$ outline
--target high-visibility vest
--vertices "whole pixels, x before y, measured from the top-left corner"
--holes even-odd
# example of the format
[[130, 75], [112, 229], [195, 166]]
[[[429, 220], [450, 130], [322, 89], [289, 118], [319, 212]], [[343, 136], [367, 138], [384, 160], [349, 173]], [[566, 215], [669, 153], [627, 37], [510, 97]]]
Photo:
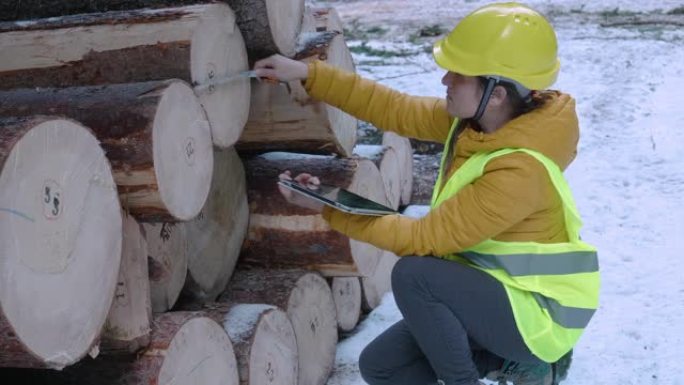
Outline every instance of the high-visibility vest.
[[547, 362], [554, 362], [571, 349], [579, 338], [598, 306], [600, 280], [596, 248], [580, 240], [579, 233], [582, 224], [568, 185], [559, 167], [550, 159], [538, 152], [522, 148], [508, 148], [486, 153], [478, 153], [470, 157], [446, 182], [442, 188], [442, 177], [444, 173], [445, 159], [443, 155], [440, 171], [432, 198], [431, 207], [435, 208], [481, 176], [487, 163], [494, 158], [516, 152], [522, 152], [530, 155], [544, 165], [562, 201], [568, 242], [550, 244], [533, 242], [505, 242], [489, 239], [467, 249], [444, 258], [467, 264], [484, 271], [502, 283], [510, 301], [517, 326], [526, 344], [533, 354]]

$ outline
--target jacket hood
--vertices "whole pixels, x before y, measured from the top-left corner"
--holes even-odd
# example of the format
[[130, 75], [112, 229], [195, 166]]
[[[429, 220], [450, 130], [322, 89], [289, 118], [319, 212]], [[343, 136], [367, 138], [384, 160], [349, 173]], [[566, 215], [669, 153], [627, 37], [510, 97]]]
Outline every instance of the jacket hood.
[[489, 152], [505, 148], [525, 148], [539, 152], [551, 159], [563, 170], [572, 162], [576, 155], [579, 136], [579, 128], [574, 99], [568, 95], [554, 91], [541, 107], [515, 118], [493, 133], [485, 133], [476, 131], [469, 125], [458, 138], [456, 153], [457, 157], [469, 157], [475, 153], [483, 151]]

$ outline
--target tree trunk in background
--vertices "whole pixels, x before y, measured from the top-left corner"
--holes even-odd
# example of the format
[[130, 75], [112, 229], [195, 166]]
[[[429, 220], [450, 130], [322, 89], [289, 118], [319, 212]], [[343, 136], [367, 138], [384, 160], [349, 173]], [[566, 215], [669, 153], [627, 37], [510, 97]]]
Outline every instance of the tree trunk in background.
[[399, 207], [401, 195], [401, 179], [403, 170], [401, 170], [402, 165], [399, 160], [399, 156], [394, 147], [377, 145], [357, 145], [354, 149], [354, 154], [361, 157], [371, 160], [379, 170], [386, 191], [388, 206], [396, 210]]
[[44, 113], [64, 115], [82, 122], [96, 133], [112, 165], [123, 209], [132, 213], [140, 220], [188, 220], [197, 215], [203, 206], [209, 191], [213, 166], [213, 155], [210, 129], [203, 110], [192, 90], [186, 83], [176, 80], [56, 89], [23, 89], [0, 92], [0, 116], [11, 117]]
[[149, 345], [152, 319], [152, 312], [148, 271], [148, 253], [146, 241], [142, 233], [140, 225], [129, 215], [124, 215], [122, 256], [118, 282], [113, 302], [103, 332], [100, 349], [104, 353], [116, 354], [121, 353], [133, 353]]
[[242, 162], [233, 148], [214, 151], [214, 170], [211, 189], [206, 204], [196, 219], [181, 225], [186, 228], [188, 243], [188, 275], [185, 285], [185, 292], [195, 299], [204, 302], [214, 301], [224, 289], [233, 272], [248, 228], [249, 210], [247, 199], [245, 174]]
[[[327, 104], [309, 99], [300, 81], [274, 85], [267, 82], [252, 80], [252, 96], [249, 119], [237, 146], [240, 152], [250, 153], [283, 150], [307, 153], [329, 154], [334, 153], [344, 156], [350, 156], [356, 140], [357, 119]], [[335, 13], [308, 14], [304, 23], [299, 45], [301, 48], [297, 54], [298, 59], [310, 60], [319, 59], [329, 64], [351, 72], [355, 71], [351, 55], [342, 36], [338, 33], [326, 30], [317, 32], [317, 23], [327, 26], [333, 22]]]
[[284, 309], [291, 321], [295, 333], [298, 349], [299, 370], [297, 384], [302, 385], [324, 385], [332, 368], [336, 350], [337, 336], [336, 312], [330, 288], [324, 279], [317, 273], [298, 270], [257, 270], [237, 270], [221, 300], [239, 303], [261, 303], [270, 304]]
[[303, 268], [316, 270], [327, 276], [367, 275], [373, 271], [381, 253], [379, 249], [369, 244], [353, 240], [331, 229], [321, 215], [309, 210], [287, 203], [278, 190], [277, 183], [278, 174], [289, 169], [294, 177], [304, 171], [320, 177], [322, 182], [345, 188], [359, 195], [382, 203], [386, 196], [380, 173], [371, 161], [357, 158], [347, 159], [309, 155], [271, 153], [249, 159], [246, 164], [250, 213], [249, 231], [240, 260], [240, 264], [270, 268]]
[[398, 259], [398, 257], [389, 251], [385, 251], [382, 256], [373, 274], [367, 277], [362, 277], [361, 279], [363, 292], [363, 300], [362, 304], [365, 311], [370, 311], [374, 309], [380, 304], [383, 297], [387, 292], [391, 291], [391, 276], [392, 270]]
[[187, 250], [187, 233], [182, 224], [166, 223], [144, 223], [143, 227], [148, 247], [148, 261], [152, 308], [153, 312], [158, 313], [164, 312], [172, 308], [178, 299], [185, 282], [188, 267]]
[[386, 132], [383, 134], [382, 145], [392, 147], [396, 152], [398, 159], [398, 167], [400, 171], [400, 205], [407, 205], [411, 204], [411, 199], [413, 187], [413, 150], [409, 139], [398, 135], [392, 132]]
[[[126, 11], [64, 17], [17, 23], [0, 23], [0, 45], [3, 49], [3, 59], [0, 63], [0, 89], [72, 86], [136, 82], [177, 78], [193, 84], [204, 84], [248, 69], [247, 55], [241, 33], [237, 27], [233, 11], [223, 3], [149, 11]], [[197, 93], [211, 123], [212, 136], [215, 144], [222, 147], [231, 146], [239, 138], [249, 114], [250, 87], [248, 78], [239, 78], [232, 81]], [[89, 1], [95, 8], [106, 9], [110, 1]], [[54, 9], [67, 8], [73, 1], [60, 3]], [[85, 1], [77, 0], [85, 6]]]
[[60, 369], [78, 361], [95, 346], [104, 324], [114, 295], [121, 256], [122, 228], [121, 210], [110, 165], [97, 139], [90, 130], [70, 120], [44, 117], [0, 118], [0, 260], [0, 367], [35, 367]]
[[337, 313], [338, 329], [342, 332], [349, 332], [353, 330], [357, 324], [361, 315], [362, 291], [360, 280], [358, 277], [333, 277], [331, 280], [331, 289]]
[[259, 304], [234, 304], [222, 303], [207, 306], [204, 310], [210, 317], [223, 325], [232, 342], [237, 360], [240, 380], [240, 385], [297, 385], [298, 364], [297, 344], [292, 323], [284, 311], [271, 305]]

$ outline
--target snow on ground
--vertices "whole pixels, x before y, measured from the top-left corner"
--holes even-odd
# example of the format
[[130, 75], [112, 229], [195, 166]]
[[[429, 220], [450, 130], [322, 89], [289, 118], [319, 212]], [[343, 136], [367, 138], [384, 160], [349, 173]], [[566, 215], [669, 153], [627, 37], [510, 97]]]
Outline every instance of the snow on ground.
[[[684, 91], [684, 27], [668, 24], [615, 27], [602, 26], [608, 16], [618, 16], [627, 11], [661, 14], [684, 5], [683, 1], [591, 1], [570, 0], [554, 2], [532, 1], [528, 3], [550, 14], [557, 31], [562, 69], [556, 88], [572, 94], [577, 100], [582, 134], [578, 157], [566, 174], [585, 222], [582, 237], [599, 248], [602, 274], [601, 306], [575, 351], [575, 361], [565, 385], [611, 384], [684, 384], [680, 360], [684, 359], [684, 241], [681, 228], [684, 217], [684, 102], [680, 94]], [[446, 0], [401, 1], [380, 0], [376, 1], [335, 1], [321, 4], [336, 7], [346, 25], [360, 30], [391, 24], [402, 35], [378, 36], [368, 33], [349, 41], [350, 46], [367, 46], [377, 50], [355, 49], [358, 73], [405, 92], [420, 95], [444, 96], [445, 89], [440, 82], [442, 74], [425, 51], [425, 40], [414, 44], [407, 42], [416, 26], [447, 20], [451, 28], [459, 17], [487, 2]], [[365, 344], [401, 317], [389, 293], [381, 305], [361, 323], [353, 334], [340, 342], [335, 369], [328, 385], [362, 385], [356, 362]], [[391, 51], [413, 53], [402, 56], [376, 54]]]

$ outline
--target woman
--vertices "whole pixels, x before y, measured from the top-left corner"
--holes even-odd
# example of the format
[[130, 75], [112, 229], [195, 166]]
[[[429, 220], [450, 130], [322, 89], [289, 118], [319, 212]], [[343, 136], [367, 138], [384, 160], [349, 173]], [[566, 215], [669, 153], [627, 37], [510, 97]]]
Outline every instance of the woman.
[[[301, 79], [311, 96], [335, 106], [382, 129], [395, 131], [401, 135], [446, 143], [429, 215], [417, 220], [397, 215], [374, 217], [347, 214], [328, 208], [317, 207], [333, 229], [401, 256], [392, 273], [393, 293], [404, 318], [370, 343], [360, 355], [361, 376], [371, 385], [478, 384], [481, 376], [518, 385], [554, 384], [561, 378], [554, 363], [570, 352], [598, 305], [599, 276], [596, 249], [578, 239], [581, 223], [562, 172], [575, 157], [579, 133], [573, 98], [557, 91], [544, 91], [555, 82], [559, 68], [555, 33], [547, 20], [532, 9], [516, 3], [486, 5], [465, 17], [448, 36], [435, 44], [433, 52], [436, 63], [447, 71], [441, 81], [447, 88], [446, 99], [408, 96], [316, 61], [308, 65], [276, 55], [255, 64], [258, 75], [287, 81]], [[318, 178], [305, 173], [294, 178], [303, 183], [319, 183]], [[284, 188], [281, 192], [294, 204], [302, 204]], [[291, 178], [288, 171], [280, 178]]]

